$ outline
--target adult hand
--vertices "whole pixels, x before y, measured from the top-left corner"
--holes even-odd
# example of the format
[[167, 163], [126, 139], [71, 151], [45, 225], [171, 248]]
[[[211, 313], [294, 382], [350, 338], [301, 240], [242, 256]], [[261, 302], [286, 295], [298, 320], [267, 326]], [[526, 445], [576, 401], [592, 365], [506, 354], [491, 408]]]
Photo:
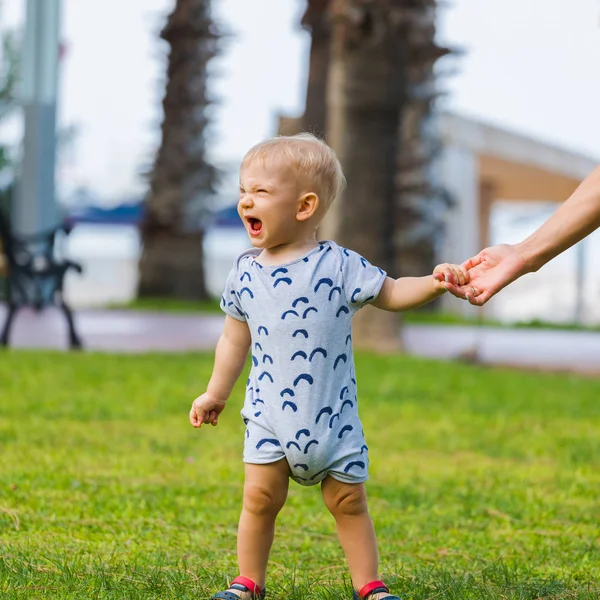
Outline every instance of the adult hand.
[[526, 263], [523, 257], [513, 245], [502, 244], [484, 249], [480, 253], [461, 264], [469, 273], [469, 283], [461, 286], [450, 283], [446, 283], [446, 289], [456, 297], [466, 299], [473, 305], [482, 306], [499, 291], [528, 271]]

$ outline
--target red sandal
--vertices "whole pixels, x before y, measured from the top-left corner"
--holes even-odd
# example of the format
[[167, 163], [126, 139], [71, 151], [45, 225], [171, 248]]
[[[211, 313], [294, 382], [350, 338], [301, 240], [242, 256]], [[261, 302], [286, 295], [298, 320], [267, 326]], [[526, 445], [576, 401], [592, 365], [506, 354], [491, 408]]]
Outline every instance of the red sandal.
[[263, 600], [265, 597], [266, 590], [260, 588], [251, 579], [241, 576], [237, 576], [231, 583], [228, 589], [217, 593], [212, 596], [210, 600], [239, 600], [240, 596], [228, 590], [235, 590], [243, 592], [252, 592], [252, 600]]
[[[381, 593], [389, 593], [389, 589], [383, 581], [378, 580], [369, 583], [362, 587], [358, 592], [354, 590], [353, 600], [357, 600], [368, 599], [371, 595]], [[402, 600], [397, 596], [392, 596], [387, 596], [384, 600]]]

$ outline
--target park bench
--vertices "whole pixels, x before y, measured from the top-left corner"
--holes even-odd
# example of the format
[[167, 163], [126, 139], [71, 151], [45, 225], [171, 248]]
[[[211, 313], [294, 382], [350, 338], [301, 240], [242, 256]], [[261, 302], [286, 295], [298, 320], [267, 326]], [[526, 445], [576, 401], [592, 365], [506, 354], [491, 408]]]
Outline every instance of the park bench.
[[3, 273], [5, 292], [4, 299], [7, 306], [7, 314], [0, 336], [0, 346], [8, 346], [11, 327], [17, 312], [24, 307], [30, 307], [37, 311], [49, 306], [55, 306], [63, 312], [67, 322], [70, 347], [75, 349], [82, 348], [82, 342], [76, 331], [72, 311], [65, 301], [63, 294], [64, 275], [71, 269], [81, 273], [83, 268], [78, 263], [57, 257], [57, 238], [62, 231], [67, 236], [72, 228], [66, 223], [45, 232], [27, 235], [17, 235], [12, 229], [10, 221], [6, 214], [0, 210], [0, 240], [3, 268]]

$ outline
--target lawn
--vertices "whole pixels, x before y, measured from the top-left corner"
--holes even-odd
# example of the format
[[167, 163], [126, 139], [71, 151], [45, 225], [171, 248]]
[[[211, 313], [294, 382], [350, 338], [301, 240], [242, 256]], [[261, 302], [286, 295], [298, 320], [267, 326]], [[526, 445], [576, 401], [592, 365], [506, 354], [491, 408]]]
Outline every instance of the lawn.
[[[191, 429], [186, 418], [191, 400], [202, 391], [213, 365], [209, 354], [127, 356], [13, 351], [0, 354], [0, 598], [65, 598], [71, 599], [206, 598], [236, 574], [235, 535], [241, 500], [243, 425], [239, 416], [242, 386], [238, 386], [217, 428]], [[357, 354], [361, 412], [371, 456], [370, 507], [379, 535], [382, 575], [402, 600], [485, 599], [591, 599], [600, 597], [600, 380], [572, 376], [529, 373], [406, 358]], [[289, 500], [279, 519], [268, 582], [269, 599], [351, 599], [350, 585], [331, 519], [322, 504], [318, 487], [305, 488], [291, 483]]]

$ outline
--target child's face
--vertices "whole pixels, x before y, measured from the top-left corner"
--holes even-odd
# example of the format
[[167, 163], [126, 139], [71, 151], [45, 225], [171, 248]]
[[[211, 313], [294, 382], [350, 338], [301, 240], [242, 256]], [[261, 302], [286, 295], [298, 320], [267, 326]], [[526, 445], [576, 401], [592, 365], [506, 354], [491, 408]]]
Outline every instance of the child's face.
[[264, 160], [254, 160], [249, 164], [243, 165], [240, 174], [240, 199], [238, 205], [238, 212], [247, 230], [254, 248], [271, 248], [294, 242], [300, 235], [302, 228], [297, 216], [301, 193], [299, 183], [292, 169], [285, 165], [281, 159], [270, 159]]

